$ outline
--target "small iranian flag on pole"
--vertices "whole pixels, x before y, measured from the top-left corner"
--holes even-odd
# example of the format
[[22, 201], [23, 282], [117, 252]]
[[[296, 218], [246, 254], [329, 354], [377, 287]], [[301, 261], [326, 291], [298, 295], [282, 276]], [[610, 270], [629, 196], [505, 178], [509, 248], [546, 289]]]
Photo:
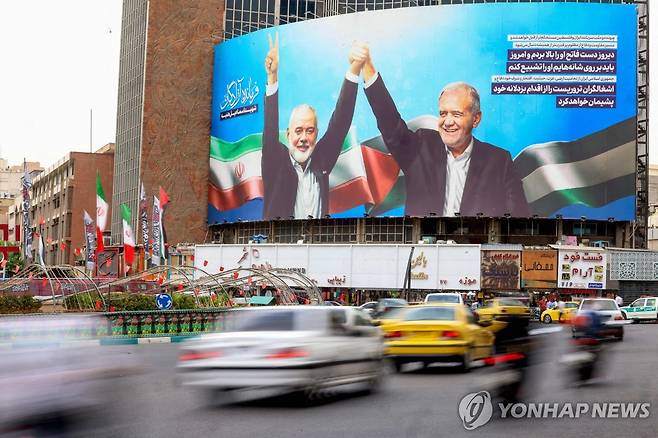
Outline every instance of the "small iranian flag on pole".
[[104, 251], [103, 233], [107, 223], [109, 206], [107, 202], [101, 182], [100, 174], [97, 172], [96, 185], [96, 190], [97, 198], [96, 196], [97, 211], [96, 220], [97, 246], [96, 251], [100, 252]]
[[123, 233], [124, 253], [125, 263], [127, 266], [127, 271], [132, 265], [134, 260], [135, 248], [135, 241], [133, 231], [131, 225], [131, 212], [129, 208], [126, 204], [121, 204], [121, 210], [123, 222]]

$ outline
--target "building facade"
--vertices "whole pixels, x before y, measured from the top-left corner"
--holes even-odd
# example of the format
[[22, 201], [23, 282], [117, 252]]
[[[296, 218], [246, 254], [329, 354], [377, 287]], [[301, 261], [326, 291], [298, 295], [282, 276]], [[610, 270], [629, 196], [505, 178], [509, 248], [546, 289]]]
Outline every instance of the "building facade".
[[[42, 234], [45, 244], [44, 261], [47, 265], [74, 264], [80, 260], [85, 246], [84, 221], [84, 211], [88, 212], [95, 221], [96, 201], [96, 175], [99, 174], [107, 197], [111, 195], [114, 154], [114, 144], [110, 143], [94, 153], [71, 152], [33, 179], [31, 195], [30, 220], [33, 232]], [[21, 196], [10, 213], [9, 219], [15, 228], [23, 229], [23, 209]], [[33, 249], [36, 259], [38, 248], [36, 239], [33, 243]]]
[[[634, 247], [646, 247], [650, 189], [648, 179], [648, 128], [647, 119], [648, 97], [648, 21], [647, 2], [615, 0], [606, 3], [633, 3], [638, 5], [638, 75], [636, 221], [622, 222], [612, 217], [605, 221], [593, 221], [584, 216], [575, 220], [503, 217], [408, 218], [404, 217], [294, 220], [224, 223], [207, 223], [208, 137], [210, 116], [213, 46], [221, 41], [273, 26], [311, 19], [371, 10], [450, 4], [491, 3], [508, 3], [504, 1], [462, 1], [448, 0], [408, 1], [333, 0], [324, 2], [288, 0], [194, 0], [183, 4], [173, 1], [124, 0], [115, 169], [112, 223], [112, 242], [121, 244], [121, 220], [118, 205], [125, 202], [136, 212], [139, 199], [139, 185], [143, 180], [147, 194], [156, 194], [160, 185], [171, 195], [166, 218], [168, 239], [171, 244], [186, 242], [246, 243], [264, 235], [270, 243], [293, 243], [301, 240], [307, 243], [409, 243], [453, 240], [459, 243], [490, 243], [544, 245], [564, 241], [566, 236], [575, 237], [579, 243]], [[601, 3], [601, 0], [580, 0], [573, 3]], [[132, 226], [137, 229], [136, 216]]]

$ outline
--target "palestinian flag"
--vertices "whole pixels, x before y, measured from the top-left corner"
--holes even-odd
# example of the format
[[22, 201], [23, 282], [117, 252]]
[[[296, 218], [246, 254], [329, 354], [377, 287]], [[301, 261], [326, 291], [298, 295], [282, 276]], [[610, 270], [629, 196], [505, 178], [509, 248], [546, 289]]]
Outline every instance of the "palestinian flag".
[[132, 266], [134, 260], [135, 250], [135, 240], [131, 224], [131, 212], [129, 208], [126, 204], [121, 204], [121, 208], [123, 228], [124, 257], [125, 263], [128, 268]]
[[101, 182], [100, 174], [97, 172], [96, 185], [96, 201], [97, 211], [96, 220], [97, 246], [96, 251], [100, 252], [104, 251], [103, 233], [106, 227], [108, 217], [109, 207]]
[[605, 129], [573, 141], [556, 141], [528, 146], [514, 160], [515, 167], [522, 180], [525, 193], [532, 213], [544, 217], [550, 217], [563, 208], [572, 205], [582, 205], [595, 208], [604, 206], [619, 199], [635, 195], [636, 123], [636, 118], [630, 118]]

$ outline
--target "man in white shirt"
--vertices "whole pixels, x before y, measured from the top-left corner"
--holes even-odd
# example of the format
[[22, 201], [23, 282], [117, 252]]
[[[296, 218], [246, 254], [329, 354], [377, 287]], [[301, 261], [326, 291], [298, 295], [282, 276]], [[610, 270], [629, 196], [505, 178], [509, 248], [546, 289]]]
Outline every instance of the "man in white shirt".
[[269, 50], [265, 60], [265, 68], [267, 75], [267, 85], [265, 103], [265, 122], [263, 138], [261, 166], [264, 192], [263, 207], [263, 218], [269, 220], [295, 218], [300, 219], [325, 217], [329, 212], [329, 176], [337, 160], [352, 121], [356, 99], [358, 78], [366, 58], [359, 48], [353, 47], [348, 58], [350, 65], [345, 77], [336, 105], [325, 134], [318, 141], [317, 114], [313, 107], [307, 104], [301, 104], [292, 110], [286, 133], [287, 145], [283, 145], [279, 140], [278, 87], [279, 48], [278, 33], [273, 44], [269, 34]]
[[615, 298], [616, 305], [617, 304], [620, 308], [623, 304], [623, 298], [621, 296], [617, 295]]
[[457, 213], [474, 217], [480, 213], [493, 217], [499, 217], [509, 214], [516, 217], [529, 217], [530, 211], [520, 179], [515, 169], [509, 152], [499, 147], [481, 141], [473, 136], [473, 129], [477, 128], [482, 119], [479, 92], [472, 86], [463, 82], [455, 82], [444, 87], [438, 97], [438, 122], [436, 126], [424, 126], [412, 131], [401, 116], [379, 73], [372, 62], [368, 46], [363, 43], [357, 43], [368, 51], [368, 57], [363, 69], [366, 95], [374, 114], [385, 145], [404, 173], [406, 190], [405, 215], [414, 216], [425, 216], [440, 215], [452, 217]]

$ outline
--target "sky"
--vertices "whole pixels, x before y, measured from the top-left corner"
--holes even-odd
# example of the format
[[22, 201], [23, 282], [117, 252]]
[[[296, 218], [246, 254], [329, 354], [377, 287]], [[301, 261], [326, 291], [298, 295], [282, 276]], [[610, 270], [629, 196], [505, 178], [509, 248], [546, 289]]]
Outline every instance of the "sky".
[[[0, 66], [0, 157], [7, 159], [10, 164], [20, 164], [25, 157], [28, 161], [38, 161], [47, 168], [71, 151], [90, 151], [90, 126], [93, 151], [107, 143], [115, 141], [122, 0], [1, 0], [0, 5], [0, 52], [2, 59]], [[658, 51], [650, 57], [650, 83], [656, 84], [651, 90], [650, 162], [658, 165], [658, 114], [654, 110], [658, 104]], [[658, 28], [658, 8], [653, 7], [650, 16], [654, 29]], [[658, 31], [650, 32], [650, 47], [658, 47]]]

